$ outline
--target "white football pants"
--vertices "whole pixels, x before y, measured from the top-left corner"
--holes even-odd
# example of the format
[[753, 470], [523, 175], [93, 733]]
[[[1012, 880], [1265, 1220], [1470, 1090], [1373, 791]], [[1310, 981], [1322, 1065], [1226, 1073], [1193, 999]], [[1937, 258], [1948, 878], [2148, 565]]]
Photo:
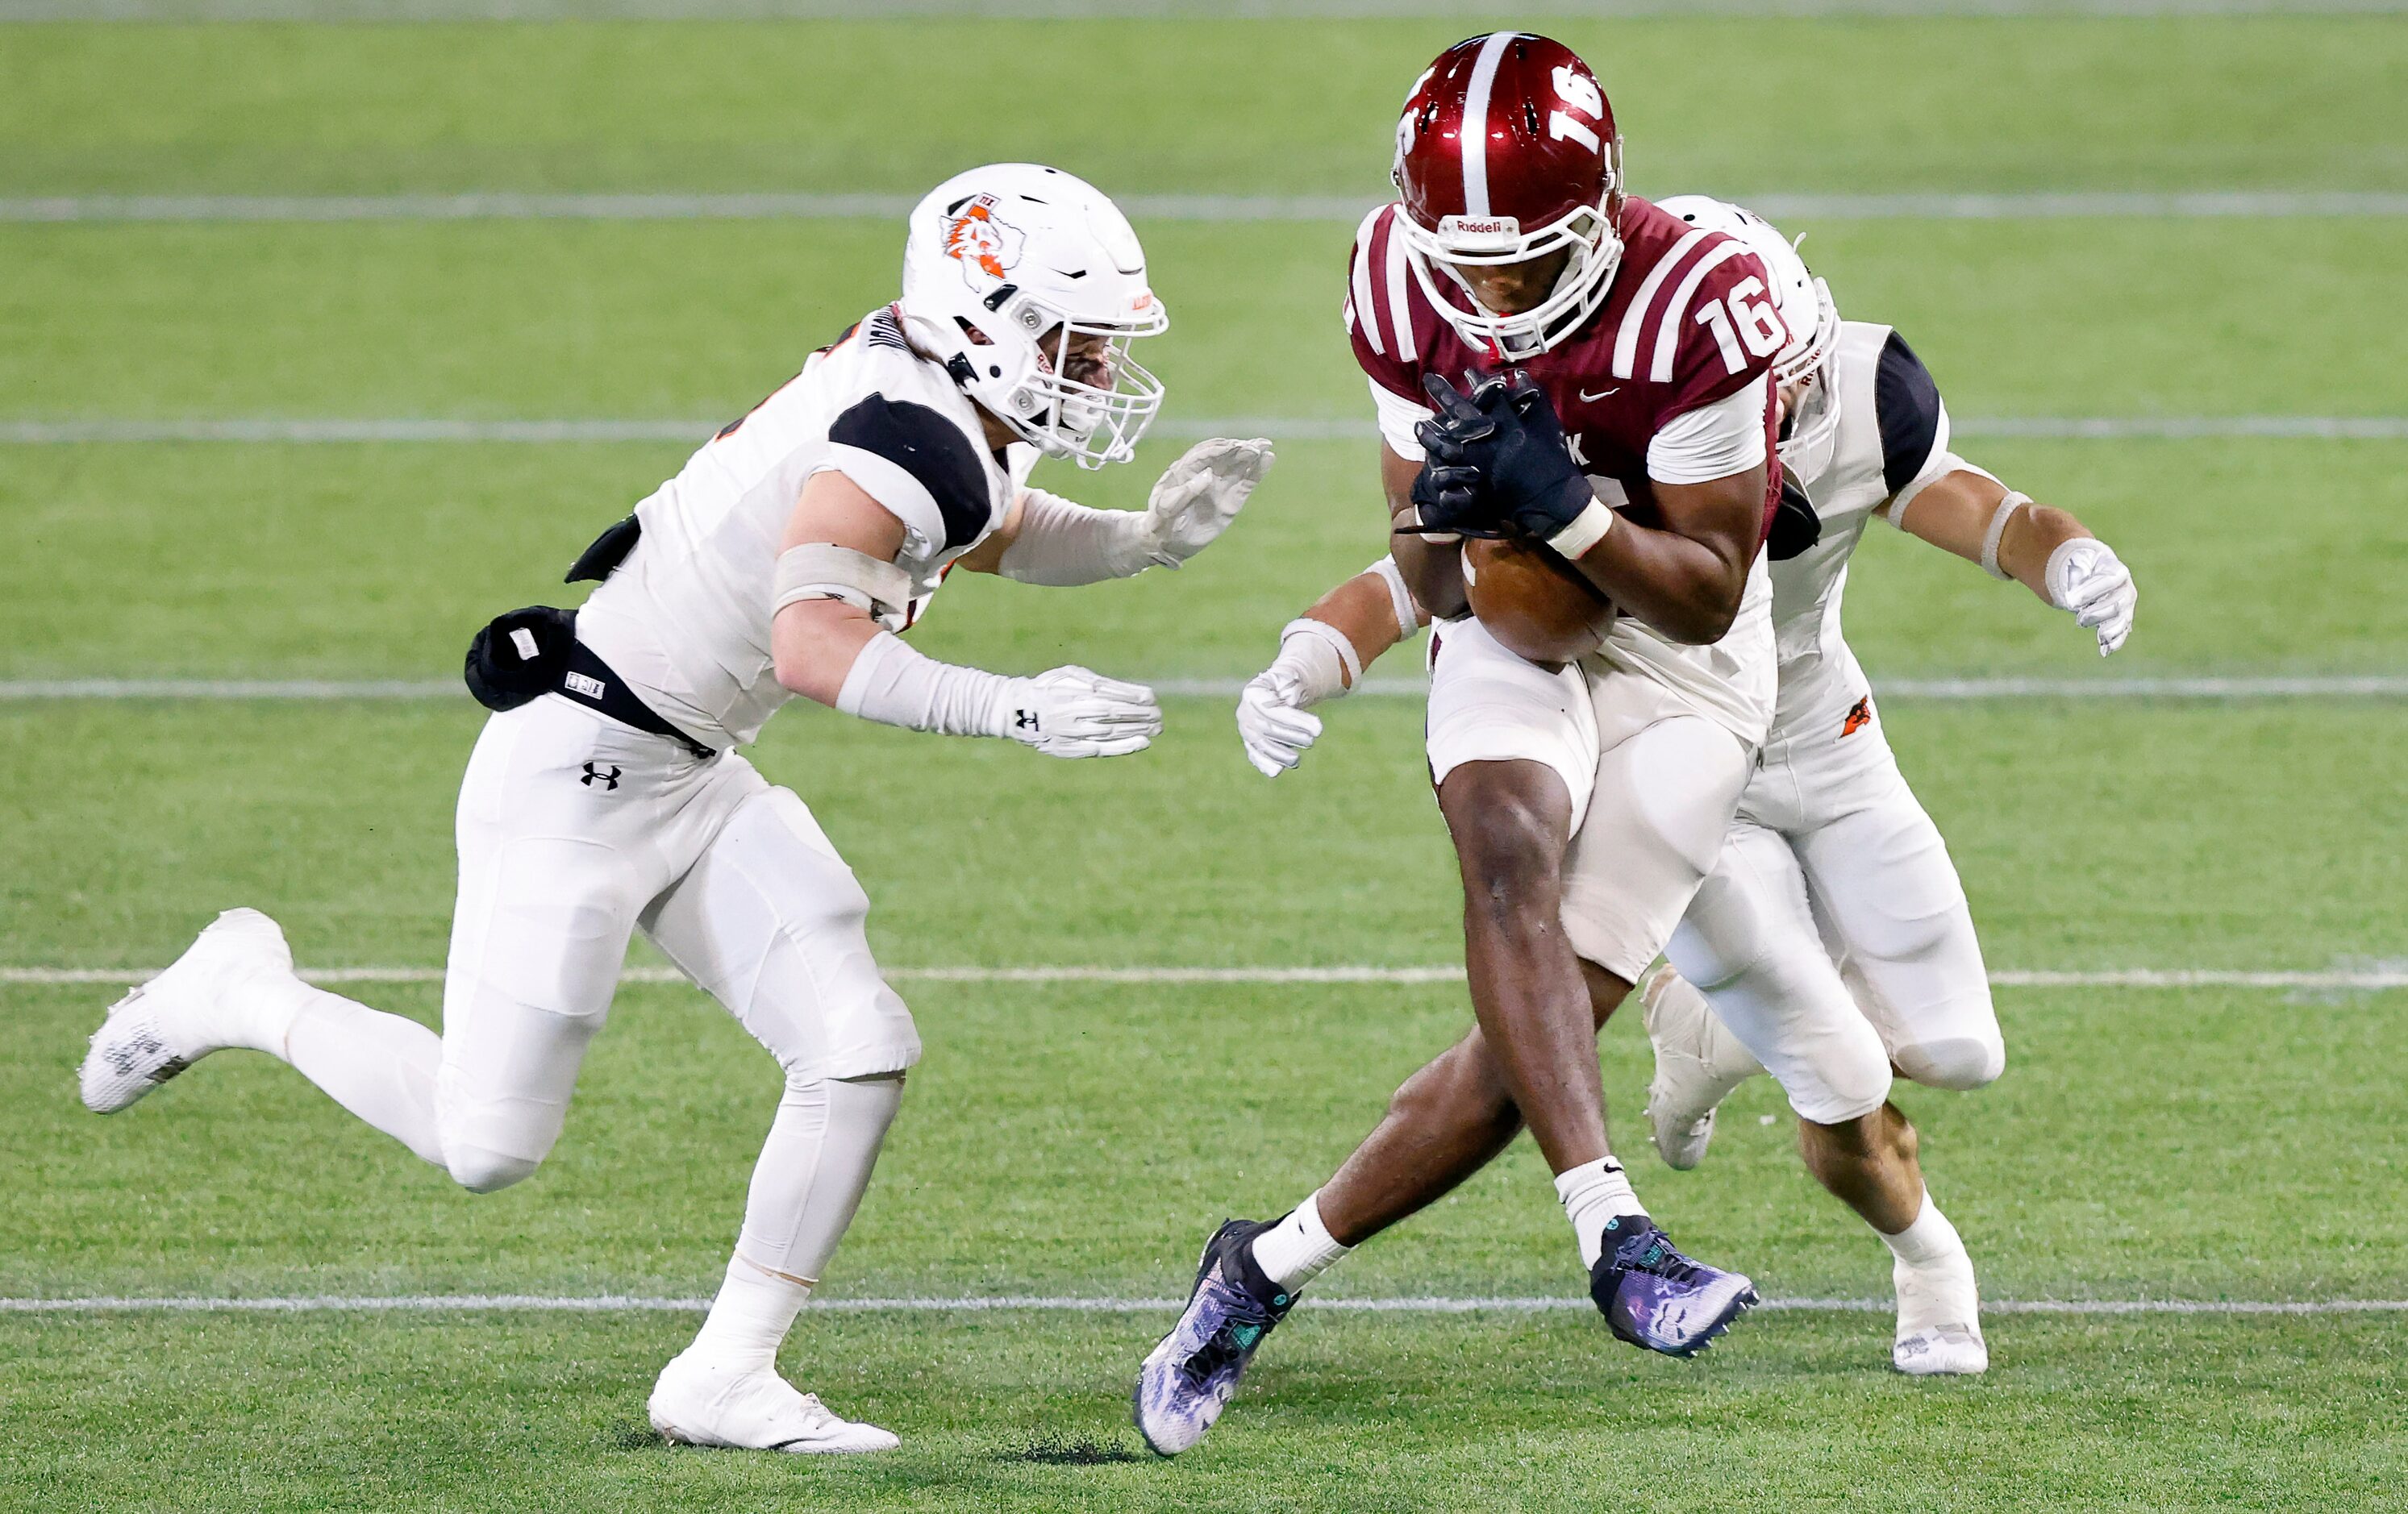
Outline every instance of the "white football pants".
[[921, 1054], [909, 1009], [882, 978], [866, 940], [867, 895], [801, 801], [731, 751], [704, 762], [674, 740], [636, 731], [554, 695], [490, 718], [464, 777], [457, 822], [460, 882], [444, 992], [443, 1034], [312, 989], [285, 1042], [288, 1060], [346, 1106], [479, 1193], [507, 1186], [531, 1175], [558, 1140], [584, 1051], [606, 1020], [631, 934], [639, 927], [693, 980], [714, 996], [780, 1061], [788, 1084], [751, 1189], [740, 1250], [762, 1268], [815, 1279], [859, 1197], [893, 1105], [886, 1099], [875, 1133], [829, 1132], [828, 1081], [897, 1078]]
[[1426, 748], [1434, 787], [1458, 766], [1482, 761], [1531, 761], [1548, 765], [1563, 779], [1571, 803], [1572, 836], [1565, 857], [1561, 914], [1566, 935], [1577, 955], [1633, 982], [1660, 951], [1716, 860], [1751, 770], [1749, 746], [1685, 696], [1658, 679], [1595, 659], [1548, 669], [1508, 651], [1477, 620], [1465, 619], [1433, 629]]
[[1876, 720], [1837, 738], [1823, 734], [1772, 743], [1746, 790], [1720, 859], [1665, 950], [1675, 969], [1703, 993], [1719, 1017], [1781, 1083], [1801, 1119], [1841, 1124], [1874, 1111], [1888, 1098], [1892, 1068], [1929, 1087], [1977, 1089], [2001, 1075], [2005, 1051], [1966, 896], [1940, 834], [1901, 777]]

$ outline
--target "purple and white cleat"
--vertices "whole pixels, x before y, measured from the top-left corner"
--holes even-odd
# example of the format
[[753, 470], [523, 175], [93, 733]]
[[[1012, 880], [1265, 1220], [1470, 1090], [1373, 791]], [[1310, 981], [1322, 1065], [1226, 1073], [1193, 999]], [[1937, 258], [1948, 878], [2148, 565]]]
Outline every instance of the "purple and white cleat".
[[1231, 1220], [1214, 1234], [1203, 1250], [1195, 1285], [1181, 1319], [1144, 1361], [1135, 1393], [1134, 1421], [1151, 1450], [1170, 1457], [1197, 1444], [1219, 1418], [1263, 1338], [1291, 1309], [1298, 1294], [1273, 1284], [1252, 1258], [1251, 1242], [1268, 1223]]
[[1643, 1216], [1622, 1216], [1607, 1221], [1605, 1249], [1591, 1272], [1591, 1296], [1615, 1335], [1636, 1346], [1676, 1357], [1689, 1357], [1703, 1350], [1760, 1297], [1748, 1277], [1698, 1263], [1678, 1251], [1660, 1229]]

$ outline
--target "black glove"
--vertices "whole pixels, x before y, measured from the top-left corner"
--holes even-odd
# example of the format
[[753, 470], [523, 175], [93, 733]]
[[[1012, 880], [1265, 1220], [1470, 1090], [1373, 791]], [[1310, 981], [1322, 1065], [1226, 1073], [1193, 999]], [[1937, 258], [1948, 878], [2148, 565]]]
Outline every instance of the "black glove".
[[1783, 563], [1798, 556], [1818, 544], [1822, 527], [1817, 511], [1794, 476], [1784, 473], [1780, 501], [1774, 515], [1765, 550], [1771, 561]]
[[575, 611], [546, 607], [529, 607], [500, 615], [475, 635], [465, 661], [464, 678], [472, 694], [490, 710], [502, 711], [515, 708], [560, 687], [575, 643]]
[[1423, 529], [1493, 536], [1508, 531], [1542, 542], [1552, 541], [1595, 503], [1594, 493], [1570, 454], [1561, 425], [1543, 392], [1524, 375], [1485, 379], [1468, 397], [1441, 376], [1431, 374], [1423, 382], [1437, 413], [1415, 428], [1426, 456], [1412, 495]]

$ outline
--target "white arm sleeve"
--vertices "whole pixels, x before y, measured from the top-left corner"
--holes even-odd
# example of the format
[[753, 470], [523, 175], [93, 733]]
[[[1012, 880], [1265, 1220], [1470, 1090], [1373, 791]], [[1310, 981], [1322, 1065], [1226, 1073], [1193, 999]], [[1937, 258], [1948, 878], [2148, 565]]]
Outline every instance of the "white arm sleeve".
[[890, 632], [882, 632], [861, 649], [839, 692], [835, 707], [842, 712], [882, 723], [947, 735], [1000, 737], [1006, 736], [1011, 679], [982, 670], [939, 662], [917, 651]]
[[1019, 533], [997, 564], [1000, 576], [1040, 586], [1075, 586], [1131, 576], [1151, 564], [1141, 541], [1147, 518], [1143, 512], [1096, 509], [1080, 505], [1033, 488], [1024, 493]]
[[1367, 380], [1375, 405], [1380, 432], [1388, 448], [1405, 460], [1418, 462], [1424, 459], [1424, 450], [1413, 432], [1415, 425], [1434, 413], [1429, 408], [1395, 393], [1375, 380]]
[[1700, 483], [1744, 472], [1767, 461], [1766, 426], [1769, 378], [1760, 377], [1728, 397], [1675, 415], [1650, 441], [1646, 461], [1648, 475], [1655, 481], [1676, 484]]

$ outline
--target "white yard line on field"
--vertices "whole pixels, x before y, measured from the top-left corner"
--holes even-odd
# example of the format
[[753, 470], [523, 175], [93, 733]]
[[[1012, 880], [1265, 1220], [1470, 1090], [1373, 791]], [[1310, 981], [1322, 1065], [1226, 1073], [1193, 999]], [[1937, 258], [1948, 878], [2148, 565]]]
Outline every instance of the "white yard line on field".
[[[482, 420], [456, 419], [255, 418], [117, 418], [0, 420], [0, 445], [225, 443], [316, 445], [383, 443], [520, 445], [642, 443], [698, 445], [724, 423], [723, 419], [620, 418]], [[2245, 414], [2145, 417], [1952, 417], [1953, 434], [1974, 439], [2125, 440], [2299, 439], [2303, 440], [2408, 440], [2408, 416], [2336, 416]], [[1166, 420], [1151, 430], [1160, 439], [1190, 440], [1226, 436], [1260, 436], [1293, 443], [1372, 441], [1380, 435], [1373, 421], [1362, 419], [1254, 416]]]
[[[999, 20], [1354, 20], [1435, 18], [1486, 14], [1474, 0], [0, 0], [0, 22], [138, 22], [361, 21], [397, 22], [595, 21], [863, 20], [952, 17]], [[2396, 14], [2402, 0], [1524, 0], [1515, 12], [1526, 19], [1570, 15], [1590, 19], [1713, 17], [1770, 19], [1864, 16], [1899, 18], [2198, 17]]]
[[[628, 20], [666, 21], [792, 19], [869, 20], [953, 17], [1000, 20], [1132, 20], [1154, 19], [1340, 20], [1436, 18], [1487, 14], [1476, 0], [0, 0], [0, 21], [168, 21], [177, 22], [318, 21], [441, 22]], [[2402, 0], [1524, 0], [1515, 12], [1526, 19], [1570, 15], [1590, 19], [1708, 16], [1767, 19], [1866, 16], [1901, 18], [2193, 17], [2395, 14]]]
[[[709, 1298], [635, 1295], [432, 1294], [375, 1296], [313, 1295], [264, 1297], [110, 1296], [0, 1298], [0, 1313], [205, 1312], [309, 1313], [445, 1312], [699, 1313], [709, 1307]], [[2057, 1300], [1985, 1300], [1988, 1313], [2070, 1315], [2208, 1315], [2284, 1316], [2408, 1311], [2408, 1300], [2326, 1299], [2287, 1301], [2212, 1299]], [[1008, 1311], [1104, 1313], [1171, 1313], [1184, 1302], [1171, 1297], [1141, 1298], [976, 1295], [956, 1297], [812, 1299], [807, 1307], [821, 1312], [968, 1313]], [[1534, 1296], [1306, 1298], [1301, 1307], [1319, 1311], [1392, 1314], [1586, 1311], [1595, 1306], [1586, 1298]], [[1890, 1313], [1895, 1301], [1877, 1298], [1772, 1298], [1757, 1307], [1779, 1312]]]
[[[1875, 691], [1884, 700], [1977, 700], [2044, 698], [2129, 699], [2270, 699], [2312, 698], [2393, 699], [2408, 697], [2408, 675], [2276, 675], [2054, 678], [1999, 677], [1874, 678]], [[334, 679], [86, 678], [0, 680], [0, 703], [61, 700], [260, 701], [430, 701], [466, 698], [458, 678], [341, 680]], [[1243, 684], [1238, 678], [1164, 678], [1148, 680], [1158, 695], [1234, 700]], [[1368, 678], [1355, 692], [1357, 697], [1422, 698], [1428, 685], [1419, 678]]]
[[[237, 194], [87, 194], [0, 197], [0, 222], [324, 222], [487, 221], [739, 221], [901, 220], [915, 207], [917, 195], [873, 193], [533, 193], [494, 192], [359, 195]], [[1775, 221], [1938, 220], [2399, 218], [2408, 215], [2408, 192], [2229, 189], [2179, 192], [2068, 191], [1838, 193], [1770, 193], [1747, 197], [1750, 207]], [[1375, 197], [1340, 194], [1238, 194], [1199, 193], [1128, 194], [1117, 201], [1133, 221], [1226, 223], [1279, 222], [1351, 223], [1383, 202]]]
[[[1398, 966], [1342, 964], [1321, 966], [1258, 965], [1231, 967], [1061, 965], [892, 967], [884, 976], [900, 982], [988, 983], [1100, 983], [1157, 985], [1437, 984], [1462, 982], [1463, 968], [1450, 964]], [[2408, 988], [2408, 959], [2401, 965], [2312, 971], [2210, 969], [1992, 970], [1991, 984], [2013, 988], [2129, 988], [2151, 989], [2230, 988], [2341, 992], [2372, 992]], [[0, 985], [127, 985], [148, 979], [160, 969], [26, 965], [0, 967]], [[356, 966], [301, 970], [301, 978], [319, 984], [403, 984], [441, 982], [444, 970], [430, 966]], [[623, 980], [644, 984], [685, 982], [683, 976], [665, 965], [627, 968]]]

